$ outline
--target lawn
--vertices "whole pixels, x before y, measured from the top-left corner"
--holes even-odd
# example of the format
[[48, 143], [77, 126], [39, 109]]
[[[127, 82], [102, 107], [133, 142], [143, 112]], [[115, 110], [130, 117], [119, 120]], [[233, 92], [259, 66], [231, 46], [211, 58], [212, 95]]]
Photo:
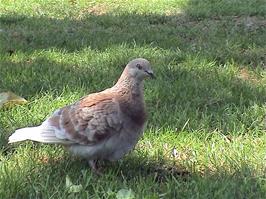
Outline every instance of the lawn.
[[[60, 1], [44, 0], [14, 1], [0, 0], [0, 92], [10, 90], [27, 99], [28, 104], [0, 109], [0, 198], [127, 198], [144, 198], [148, 199], [167, 198], [266, 198], [266, 131], [266, 5], [265, 0], [219, 0], [132, 0]], [[92, 173], [85, 161], [72, 156], [60, 146], [29, 142], [7, 145], [8, 136], [18, 128], [40, 124], [55, 109], [74, 102], [86, 94], [102, 90], [114, 84], [128, 61], [137, 57], [144, 57], [152, 63], [157, 79], [145, 82], [145, 96], [149, 117], [144, 135], [133, 151], [120, 161], [113, 163], [106, 163], [103, 176], [98, 176]], [[172, 155], [173, 150], [177, 153]]]

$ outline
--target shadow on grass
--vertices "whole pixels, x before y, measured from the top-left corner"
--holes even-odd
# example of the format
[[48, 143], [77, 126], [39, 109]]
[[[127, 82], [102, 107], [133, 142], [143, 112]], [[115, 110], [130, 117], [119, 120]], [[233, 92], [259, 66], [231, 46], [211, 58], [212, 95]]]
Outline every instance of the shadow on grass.
[[[138, 198], [143, 198], [144, 196], [151, 195], [157, 196], [164, 193], [166, 198], [174, 198], [178, 197], [185, 198], [191, 198], [196, 194], [201, 196], [201, 198], [257, 198], [263, 198], [266, 191], [262, 184], [263, 176], [255, 176], [254, 169], [244, 163], [235, 170], [230, 172], [222, 168], [219, 170], [209, 173], [201, 173], [194, 171], [190, 171], [186, 170], [174, 172], [156, 161], [148, 161], [143, 158], [131, 157], [120, 163], [106, 164], [103, 176], [98, 176], [92, 172], [86, 163], [78, 160], [46, 159], [34, 166], [30, 166], [26, 169], [22, 168], [21, 172], [17, 170], [8, 176], [3, 176], [3, 179], [7, 178], [6, 182], [10, 181], [9, 176], [18, 175], [21, 177], [13, 179], [14, 186], [7, 188], [10, 197], [18, 197], [23, 198], [30, 195], [35, 197], [37, 196], [43, 198], [64, 196], [73, 194], [80, 197], [85, 197], [86, 193], [90, 193], [90, 197], [95, 196], [102, 198], [112, 196], [108, 194], [114, 194], [122, 188], [131, 189], [136, 193]], [[82, 189], [76, 193], [69, 193], [66, 184], [67, 176], [74, 185], [81, 185]]]
[[[193, 164], [191, 169], [187, 169], [183, 166], [176, 164], [172, 166], [168, 159], [155, 160], [134, 156], [128, 156], [126, 159], [119, 163], [117, 162], [105, 165], [104, 175], [100, 177], [87, 170], [88, 169], [86, 164], [83, 165], [85, 170], [85, 175], [76, 173], [77, 176], [73, 176], [74, 171], [67, 173], [74, 179], [79, 179], [77, 183], [83, 184], [92, 175], [96, 178], [94, 182], [99, 185], [104, 181], [112, 188], [114, 184], [133, 189], [138, 193], [146, 194], [148, 195], [154, 193], [158, 194], [167, 193], [165, 196], [171, 198], [184, 197], [191, 198], [197, 193], [204, 197], [201, 198], [242, 198], [248, 196], [262, 198], [266, 192], [262, 182], [265, 176], [256, 176], [256, 170], [247, 163], [243, 163], [235, 168], [231, 168], [231, 171], [222, 167], [215, 171], [211, 171], [211, 168], [206, 168], [205, 172], [193, 171]], [[147, 188], [146, 193], [141, 192]], [[134, 187], [137, 183], [141, 186]], [[92, 188], [88, 185], [88, 189]]]
[[[118, 14], [108, 13], [100, 15], [94, 15], [89, 13], [85, 13], [82, 19], [55, 19], [43, 16], [37, 17], [32, 17], [16, 15], [1, 15], [0, 22], [2, 26], [2, 46], [1, 51], [7, 54], [12, 54], [17, 51], [28, 52], [34, 52], [35, 50], [56, 49], [61, 49], [66, 52], [72, 52], [79, 51], [86, 48], [102, 51], [116, 45], [128, 44], [130, 47], [148, 45], [168, 50], [174, 50], [179, 49], [186, 54], [194, 55], [199, 54], [207, 58], [218, 61], [222, 64], [229, 60], [233, 60], [237, 63], [246, 65], [257, 66], [265, 66], [266, 60], [264, 49], [266, 44], [264, 37], [266, 33], [265, 31], [266, 21], [263, 17], [235, 16], [236, 15], [223, 16], [223, 11], [217, 16], [211, 11], [214, 7], [209, 7], [205, 4], [199, 4], [195, 2], [193, 9], [193, 4], [189, 3], [184, 9], [182, 14], [163, 15], [153, 14]], [[201, 12], [193, 14], [196, 8], [210, 13], [206, 16]], [[221, 8], [226, 12], [227, 6]], [[207, 10], [202, 8], [203, 5], [207, 6]]]

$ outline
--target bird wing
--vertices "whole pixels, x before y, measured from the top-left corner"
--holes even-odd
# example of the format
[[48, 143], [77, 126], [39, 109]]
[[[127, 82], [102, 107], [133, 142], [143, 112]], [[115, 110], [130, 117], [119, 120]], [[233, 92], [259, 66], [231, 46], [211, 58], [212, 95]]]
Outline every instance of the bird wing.
[[92, 144], [96, 144], [101, 141], [106, 139], [121, 130], [123, 124], [119, 104], [116, 100], [114, 95], [109, 95], [102, 93], [97, 93], [89, 95], [78, 102], [72, 105], [67, 106], [62, 108], [54, 113], [48, 120], [49, 126], [52, 126], [54, 128], [56, 137], [59, 139], [69, 141], [72, 143], [82, 144], [87, 145]]

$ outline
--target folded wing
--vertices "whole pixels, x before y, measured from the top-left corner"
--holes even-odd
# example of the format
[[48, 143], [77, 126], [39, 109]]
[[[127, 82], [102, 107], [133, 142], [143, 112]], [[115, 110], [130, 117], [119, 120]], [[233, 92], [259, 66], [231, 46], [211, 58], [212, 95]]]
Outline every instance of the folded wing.
[[53, 128], [54, 133], [59, 140], [65, 140], [72, 143], [83, 144], [85, 145], [96, 144], [117, 133], [119, 133], [122, 127], [122, 119], [118, 102], [116, 101], [114, 96], [99, 93], [90, 95], [82, 99], [78, 102], [72, 105], [63, 108], [57, 111], [46, 121], [46, 125]]

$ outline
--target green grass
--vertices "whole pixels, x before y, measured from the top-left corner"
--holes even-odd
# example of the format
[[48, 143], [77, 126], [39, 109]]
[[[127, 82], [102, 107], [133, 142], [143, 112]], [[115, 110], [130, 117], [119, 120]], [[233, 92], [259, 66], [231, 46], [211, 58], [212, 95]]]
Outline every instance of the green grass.
[[[132, 190], [136, 198], [266, 198], [266, 139], [265, 128], [266, 98], [266, 5], [264, 0], [223, 0], [219, 1], [207, 0], [175, 0], [165, 1], [161, 0], [115, 1], [106, 0], [92, 1], [15, 1], [1, 0], [0, 5], [0, 92], [10, 90], [30, 101], [26, 105], [0, 110], [0, 198], [115, 198], [120, 189]], [[7, 144], [8, 136], [17, 128], [39, 124], [54, 110], [77, 100], [88, 93], [102, 90], [114, 84], [127, 62], [134, 57], [142, 57], [150, 59], [158, 80], [145, 82], [145, 95], [149, 116], [147, 127], [144, 136], [138, 144], [136, 149], [119, 162], [106, 164], [103, 177], [92, 174], [85, 161], [73, 157], [59, 146], [47, 145], [30, 142], [11, 145]], [[72, 193], [66, 186], [66, 178], [70, 178], [73, 184], [83, 186], [77, 193]], [[170, 155], [175, 147], [179, 155], [175, 158]]]

